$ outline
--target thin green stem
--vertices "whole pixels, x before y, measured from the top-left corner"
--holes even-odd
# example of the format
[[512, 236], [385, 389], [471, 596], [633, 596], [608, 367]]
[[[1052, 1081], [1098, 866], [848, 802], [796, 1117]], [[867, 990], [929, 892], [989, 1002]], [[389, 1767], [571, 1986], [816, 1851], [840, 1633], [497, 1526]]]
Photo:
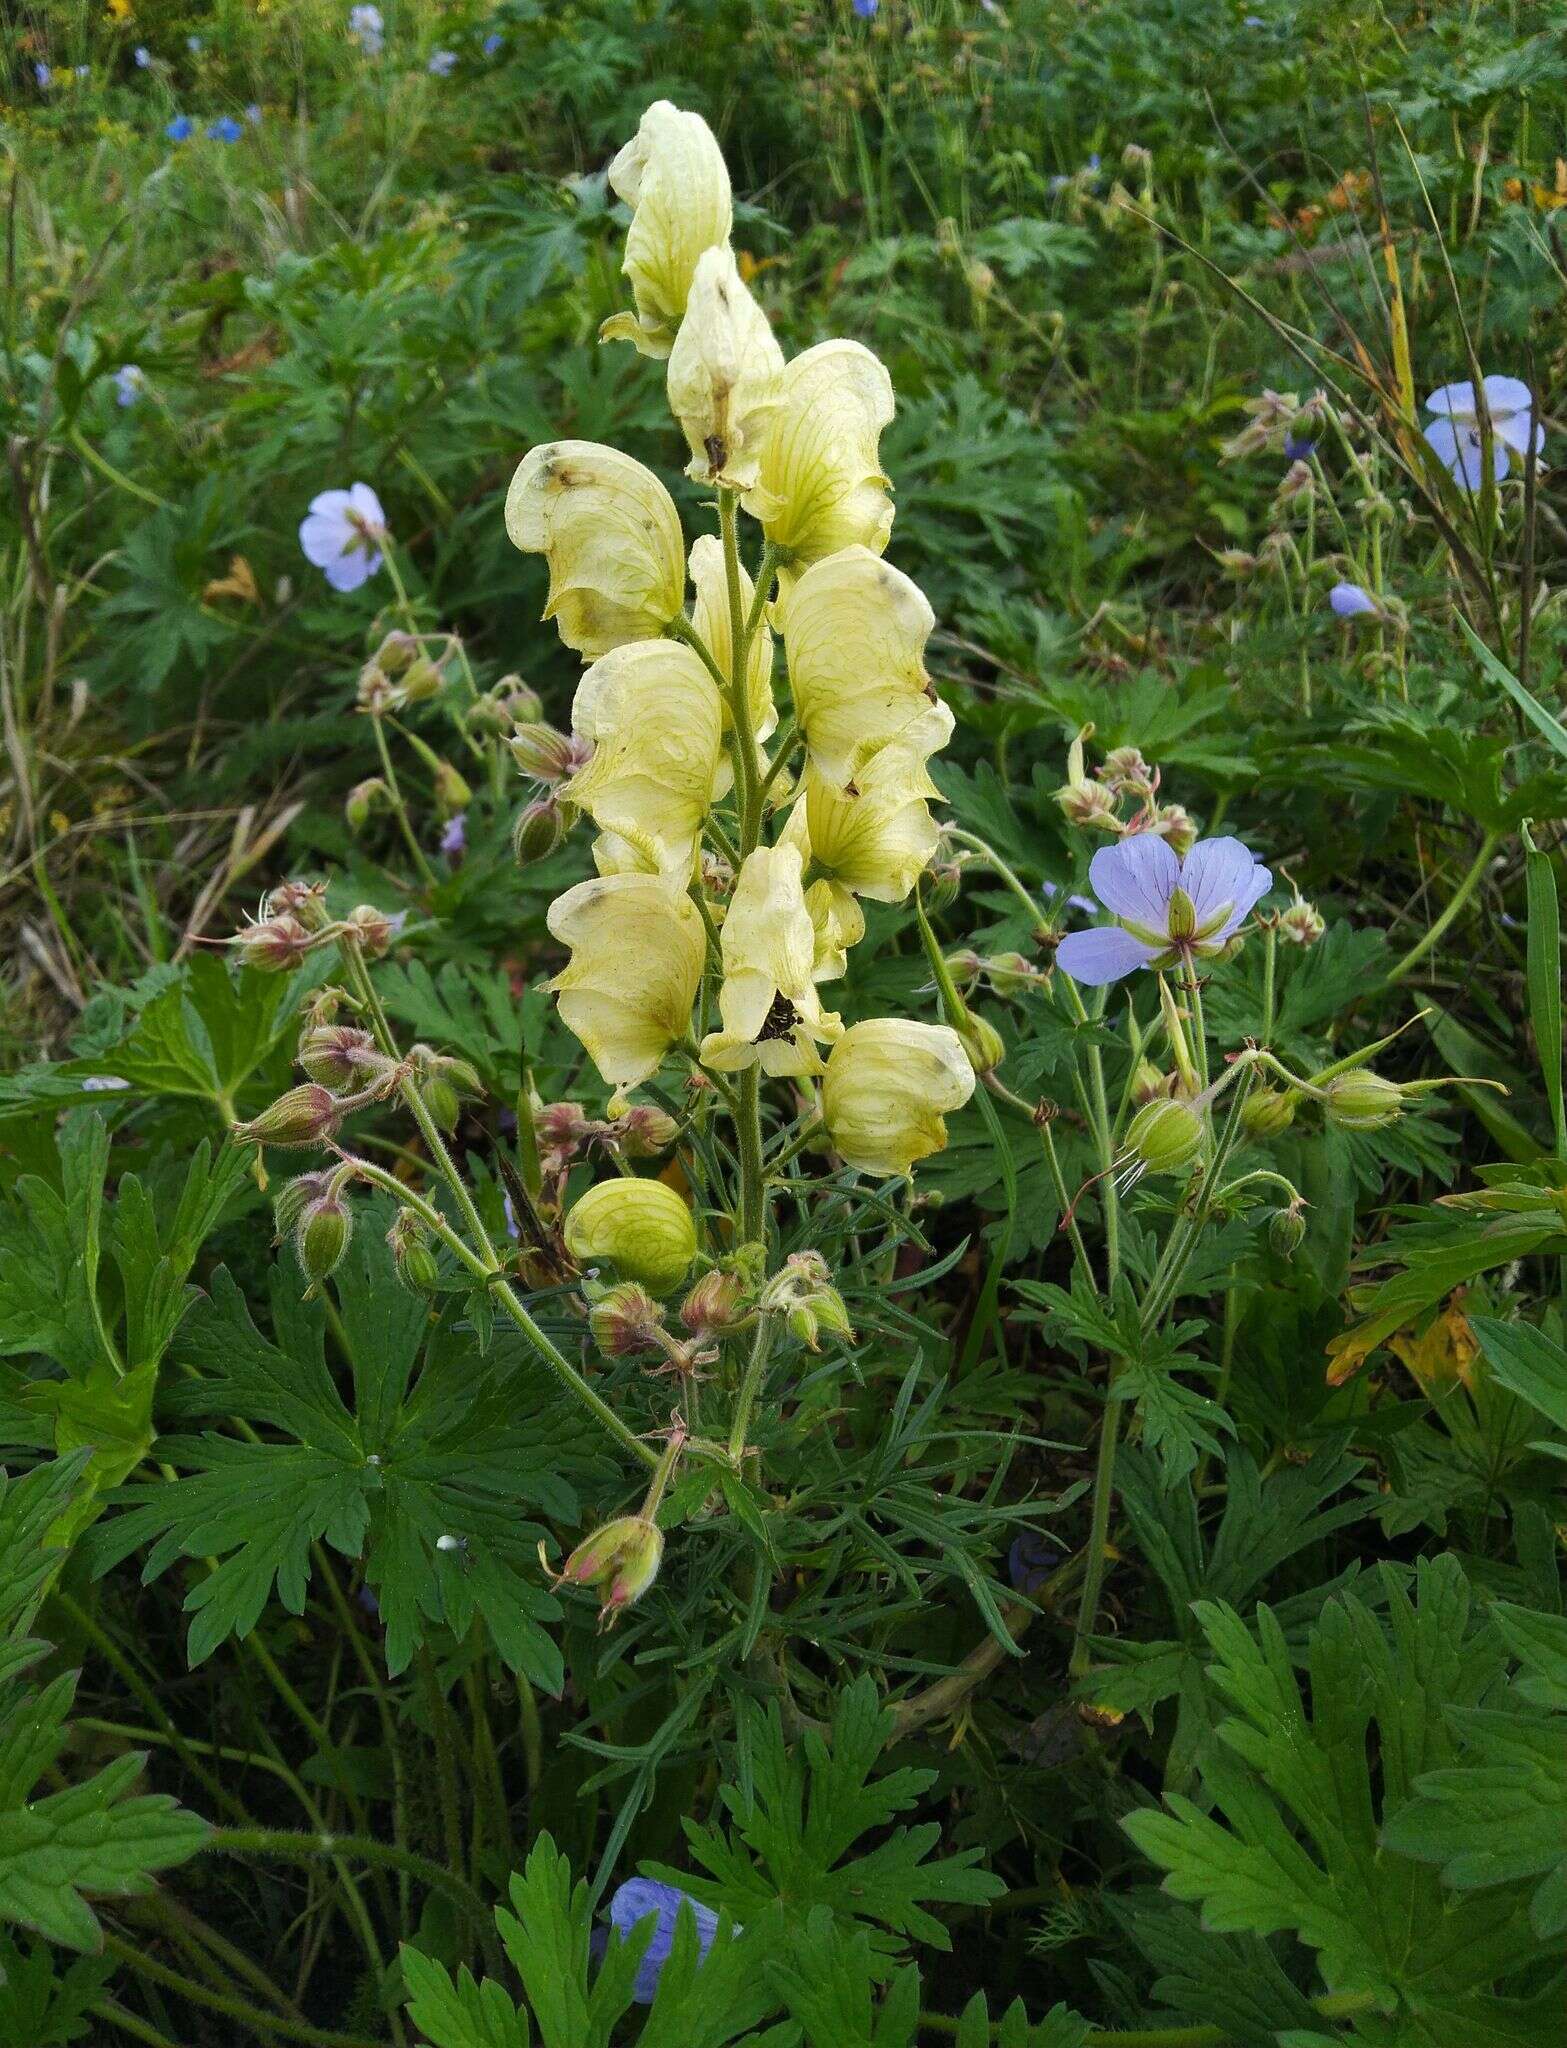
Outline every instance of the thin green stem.
[[449, 1707], [443, 1692], [433, 1655], [426, 1644], [421, 1644], [415, 1659], [437, 1759], [437, 1781], [447, 1868], [462, 1878], [465, 1866], [460, 1784]]
[[308, 2048], [381, 2048], [381, 2043], [366, 2036], [344, 2034], [262, 2012], [232, 1995], [211, 1990], [152, 1958], [141, 1948], [106, 1930], [103, 1946], [133, 1971], [186, 2000], [246, 2025], [253, 2033], [308, 2044]]
[[752, 1414], [764, 1379], [772, 1342], [774, 1317], [765, 1312], [758, 1318], [751, 1350], [736, 1402], [728, 1444], [729, 1457], [737, 1467], [744, 1455]]
[[1486, 831], [1477, 853], [1446, 906], [1420, 940], [1395, 964], [1386, 977], [1386, 985], [1391, 986], [1405, 979], [1436, 946], [1473, 895], [1483, 878], [1487, 865], [1504, 835], [1496, 831]]
[[965, 846], [981, 856], [1029, 914], [1035, 938], [1049, 936], [1049, 928], [1042, 915], [1041, 905], [1001, 855], [984, 839], [964, 829], [948, 824], [945, 835], [954, 843]]
[[373, 713], [370, 720], [387, 790], [388, 801], [416, 869], [425, 885], [433, 890], [437, 885], [437, 878], [413, 830], [406, 805], [386, 741], [381, 718]]

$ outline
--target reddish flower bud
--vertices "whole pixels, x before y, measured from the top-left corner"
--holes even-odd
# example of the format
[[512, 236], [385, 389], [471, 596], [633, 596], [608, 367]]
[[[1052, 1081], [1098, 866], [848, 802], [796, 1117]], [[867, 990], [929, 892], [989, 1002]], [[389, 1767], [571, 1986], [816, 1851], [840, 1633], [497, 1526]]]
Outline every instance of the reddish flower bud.
[[645, 1289], [635, 1282], [626, 1282], [610, 1288], [593, 1303], [589, 1312], [589, 1328], [600, 1351], [607, 1357], [626, 1356], [659, 1348], [663, 1314], [658, 1304]]
[[601, 1588], [600, 1629], [612, 1628], [620, 1613], [644, 1594], [656, 1579], [663, 1553], [663, 1535], [655, 1523], [643, 1515], [616, 1518], [593, 1533], [572, 1551], [555, 1584]]
[[302, 1035], [297, 1054], [298, 1064], [310, 1079], [332, 1088], [347, 1089], [366, 1074], [385, 1064], [385, 1056], [380, 1053], [371, 1034], [356, 1026], [345, 1024], [322, 1024], [309, 1027]]
[[305, 1147], [315, 1145], [336, 1134], [343, 1121], [337, 1100], [327, 1088], [317, 1083], [307, 1083], [289, 1090], [251, 1121], [232, 1124], [231, 1133], [237, 1142], [282, 1147]]
[[296, 917], [288, 915], [266, 918], [245, 927], [231, 940], [244, 966], [263, 971], [289, 971], [299, 965], [314, 944], [314, 937]]
[[676, 1119], [663, 1110], [651, 1105], [637, 1104], [629, 1108], [610, 1128], [615, 1141], [626, 1156], [635, 1159], [649, 1158], [668, 1150], [680, 1129]]

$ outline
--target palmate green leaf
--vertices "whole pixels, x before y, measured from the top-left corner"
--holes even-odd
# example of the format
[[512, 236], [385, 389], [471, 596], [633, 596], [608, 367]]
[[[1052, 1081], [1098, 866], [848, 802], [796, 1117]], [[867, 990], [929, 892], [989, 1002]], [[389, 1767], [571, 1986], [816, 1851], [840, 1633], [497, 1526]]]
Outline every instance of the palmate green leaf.
[[1525, 1323], [1505, 1323], [1489, 1317], [1474, 1317], [1469, 1321], [1493, 1376], [1505, 1387], [1539, 1413], [1556, 1429], [1567, 1435], [1567, 1353], [1540, 1330]]
[[231, 1114], [236, 1093], [270, 1054], [292, 1022], [297, 977], [230, 967], [220, 955], [198, 953], [186, 964], [180, 981], [167, 987], [142, 1008], [127, 1039], [103, 1054], [97, 1068], [155, 1093], [190, 1096], [209, 1101]]
[[196, 1580], [186, 1598], [191, 1662], [254, 1627], [273, 1591], [291, 1613], [304, 1611], [315, 1540], [358, 1559], [380, 1602], [389, 1671], [403, 1670], [431, 1623], [443, 1623], [461, 1637], [481, 1615], [505, 1662], [548, 1691], [560, 1689], [560, 1655], [544, 1626], [559, 1614], [553, 1596], [539, 1584], [534, 1552], [544, 1529], [526, 1516], [537, 1509], [568, 1521], [578, 1513], [575, 1482], [595, 1470], [584, 1422], [514, 1339], [498, 1337], [482, 1367], [453, 1310], [432, 1331], [426, 1302], [398, 1285], [384, 1239], [386, 1215], [370, 1204], [334, 1282], [353, 1386], [353, 1405], [346, 1403], [327, 1364], [323, 1308], [300, 1300], [298, 1273], [280, 1264], [273, 1273], [274, 1342], [258, 1332], [233, 1281], [221, 1270], [180, 1338], [180, 1356], [199, 1375], [168, 1390], [169, 1417], [234, 1416], [264, 1433], [259, 1441], [165, 1436], [160, 1453], [185, 1474], [177, 1481], [126, 1486], [118, 1496], [122, 1511], [91, 1544], [99, 1571], [145, 1548], [144, 1578], [155, 1578], [181, 1556], [217, 1558], [216, 1570]]
[[[1516, 1889], [1501, 1888], [1474, 1901], [1456, 1942], [1437, 1873], [1387, 1847], [1379, 1836], [1378, 1808], [1395, 1815], [1423, 1776], [1457, 1760], [1451, 1708], [1475, 1703], [1498, 1675], [1496, 1638], [1469, 1629], [1469, 1590], [1454, 1559], [1440, 1558], [1419, 1566], [1414, 1606], [1394, 1569], [1382, 1567], [1388, 1627], [1352, 1594], [1340, 1594], [1324, 1610], [1308, 1646], [1309, 1712], [1281, 1629], [1270, 1609], [1259, 1607], [1254, 1635], [1231, 1608], [1203, 1602], [1197, 1613], [1213, 1654], [1207, 1680], [1235, 1712], [1217, 1726], [1220, 1745], [1200, 1765], [1209, 1807], [1171, 1794], [1167, 1812], [1136, 1813], [1123, 1824], [1142, 1851], [1167, 1872], [1165, 1887], [1175, 1898], [1200, 1904], [1205, 1925], [1223, 1933], [1291, 1933], [1318, 1953], [1322, 1975], [1331, 1992], [1357, 1992], [1414, 2010], [1484, 1990], [1531, 1954], [1532, 1938]], [[1378, 1759], [1374, 1784], [1367, 1749]]]
[[808, 2048], [912, 2048], [920, 2032], [920, 1973], [912, 1964], [889, 1973], [884, 1959], [874, 1953], [869, 1936], [837, 1925], [829, 1908], [820, 1905], [805, 1918], [795, 1960], [771, 1964], [769, 1973], [791, 2015], [802, 2024]]
[[409, 1994], [408, 2017], [434, 2048], [529, 2048], [531, 2036], [526, 2014], [520, 2013], [502, 1986], [490, 1981], [477, 1982], [465, 1966], [452, 1978], [444, 1967], [404, 1943], [400, 1951], [400, 1967]]
[[850, 1685], [840, 1698], [829, 1736], [810, 1730], [791, 1756], [776, 1706], [746, 1712], [751, 1783], [726, 1783], [719, 1788], [732, 1828], [685, 1822], [692, 1857], [711, 1875], [706, 1883], [660, 1866], [652, 1874], [683, 1887], [709, 1905], [728, 1907], [746, 1929], [782, 1926], [794, 1941], [811, 1910], [824, 1906], [845, 1926], [868, 1922], [871, 1942], [878, 1953], [893, 1953], [908, 1937], [945, 1951], [951, 1939], [925, 1903], [982, 1904], [1005, 1889], [997, 1879], [974, 1867], [981, 1852], [972, 1849], [938, 1861], [928, 1861], [941, 1832], [935, 1824], [897, 1828], [863, 1855], [851, 1854], [861, 1835], [887, 1827], [925, 1792], [935, 1773], [906, 1767], [873, 1776], [892, 1724], [868, 1673]]
[[35, 1942], [25, 1949], [7, 1937], [0, 1936], [0, 2040], [33, 2048], [55, 2048], [60, 2044], [89, 2039], [92, 2030], [89, 2016], [115, 1966], [112, 1957], [77, 1957], [59, 1972], [56, 1957], [45, 1943]]

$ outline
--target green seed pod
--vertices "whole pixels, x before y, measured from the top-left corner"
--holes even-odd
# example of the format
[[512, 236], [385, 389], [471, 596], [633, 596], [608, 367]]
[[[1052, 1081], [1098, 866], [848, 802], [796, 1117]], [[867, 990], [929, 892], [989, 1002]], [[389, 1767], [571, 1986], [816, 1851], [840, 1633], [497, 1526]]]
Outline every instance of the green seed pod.
[[1203, 1134], [1202, 1118], [1187, 1103], [1170, 1098], [1148, 1103], [1135, 1114], [1126, 1132], [1124, 1149], [1150, 1173], [1175, 1173], [1189, 1164], [1199, 1153]]
[[1240, 1114], [1241, 1128], [1249, 1138], [1263, 1139], [1279, 1135], [1293, 1123], [1299, 1095], [1292, 1091], [1259, 1087], [1247, 1097]]
[[507, 673], [495, 683], [493, 694], [506, 708], [514, 722], [521, 724], [542, 720], [543, 715], [543, 703], [537, 691], [516, 673]]
[[443, 819], [448, 819], [465, 810], [472, 801], [472, 790], [467, 781], [450, 762], [442, 759], [437, 762], [433, 778], [433, 789], [438, 812]]
[[564, 1236], [567, 1249], [581, 1267], [607, 1263], [623, 1278], [636, 1280], [658, 1296], [668, 1295], [684, 1278], [697, 1254], [696, 1228], [689, 1206], [674, 1189], [659, 1181], [617, 1178], [594, 1185], [577, 1201], [566, 1218]]
[[398, 1279], [413, 1292], [427, 1294], [435, 1291], [439, 1283], [439, 1268], [426, 1225], [414, 1210], [403, 1208], [398, 1211], [387, 1234], [386, 1242], [392, 1253]]
[[519, 866], [526, 867], [553, 854], [563, 842], [569, 825], [567, 808], [549, 795], [529, 803], [519, 814], [513, 827], [513, 850]]
[[444, 1074], [432, 1073], [427, 1075], [417, 1084], [420, 1100], [439, 1128], [449, 1136], [455, 1129], [461, 1112], [461, 1100], [458, 1090]]
[[[399, 691], [401, 700], [406, 706], [427, 702], [439, 692], [444, 679], [438, 666], [426, 656], [418, 655], [409, 665], [403, 674]], [[385, 667], [384, 658], [380, 666]]]
[[958, 1033], [976, 1074], [989, 1073], [1000, 1064], [1005, 1054], [1005, 1046], [998, 1031], [983, 1017], [970, 1011]]
[[347, 1250], [352, 1234], [352, 1214], [349, 1205], [336, 1193], [328, 1191], [307, 1204], [300, 1214], [294, 1229], [294, 1249], [305, 1276], [314, 1288], [336, 1269]]
[[1402, 1114], [1404, 1090], [1398, 1085], [1362, 1067], [1334, 1076], [1325, 1086], [1325, 1111], [1329, 1122], [1341, 1128], [1352, 1130], [1371, 1130], [1392, 1123]]
[[1270, 1219], [1268, 1227], [1269, 1242], [1275, 1252], [1286, 1259], [1291, 1258], [1304, 1240], [1306, 1228], [1302, 1205], [1293, 1201], [1289, 1206], [1274, 1213]]
[[298, 1063], [309, 1079], [329, 1087], [347, 1089], [366, 1076], [369, 1070], [383, 1061], [369, 1032], [352, 1025], [334, 1023], [311, 1026], [302, 1034], [296, 1056]]
[[345, 801], [345, 818], [350, 830], [357, 834], [379, 810], [389, 805], [389, 791], [384, 779], [378, 776], [364, 779], [350, 791]]

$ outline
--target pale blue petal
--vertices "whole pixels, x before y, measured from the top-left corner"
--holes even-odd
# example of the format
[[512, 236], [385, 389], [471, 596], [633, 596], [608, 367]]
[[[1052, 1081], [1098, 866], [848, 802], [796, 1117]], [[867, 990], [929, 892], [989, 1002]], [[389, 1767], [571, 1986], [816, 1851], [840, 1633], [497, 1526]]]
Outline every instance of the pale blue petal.
[[1378, 609], [1374, 599], [1359, 585], [1348, 582], [1339, 582], [1329, 591], [1329, 601], [1331, 608], [1336, 615], [1343, 618], [1374, 615]]
[[1232, 837], [1203, 839], [1193, 846], [1182, 863], [1181, 883], [1193, 903], [1200, 926], [1224, 912], [1231, 928], [1246, 916], [1271, 884], [1271, 874], [1239, 839]]
[[1472, 417], [1475, 410], [1475, 393], [1472, 381], [1464, 381], [1444, 386], [1426, 398], [1425, 405], [1428, 410], [1441, 415], [1456, 415], [1460, 417]]
[[623, 1941], [645, 1918], [656, 1917], [656, 1928], [639, 1966], [633, 1989], [635, 2002], [646, 2005], [653, 2003], [664, 1967], [672, 1951], [678, 1915], [683, 1907], [695, 1916], [701, 1957], [705, 1958], [716, 1934], [718, 1915], [677, 1888], [650, 1879], [636, 1878], [620, 1885], [610, 1899], [609, 1919]]
[[1155, 950], [1139, 941], [1120, 927], [1109, 926], [1066, 934], [1059, 943], [1055, 961], [1075, 982], [1094, 987], [1109, 984], [1149, 964], [1156, 956]]
[[1484, 378], [1482, 387], [1488, 406], [1493, 413], [1501, 411], [1514, 412], [1531, 411], [1534, 401], [1530, 389], [1522, 380], [1514, 377], [1492, 375]]
[[1089, 875], [1092, 887], [1101, 902], [1118, 917], [1160, 932], [1166, 931], [1169, 899], [1179, 880], [1179, 861], [1167, 842], [1153, 833], [1137, 833], [1097, 851], [1090, 862]]

